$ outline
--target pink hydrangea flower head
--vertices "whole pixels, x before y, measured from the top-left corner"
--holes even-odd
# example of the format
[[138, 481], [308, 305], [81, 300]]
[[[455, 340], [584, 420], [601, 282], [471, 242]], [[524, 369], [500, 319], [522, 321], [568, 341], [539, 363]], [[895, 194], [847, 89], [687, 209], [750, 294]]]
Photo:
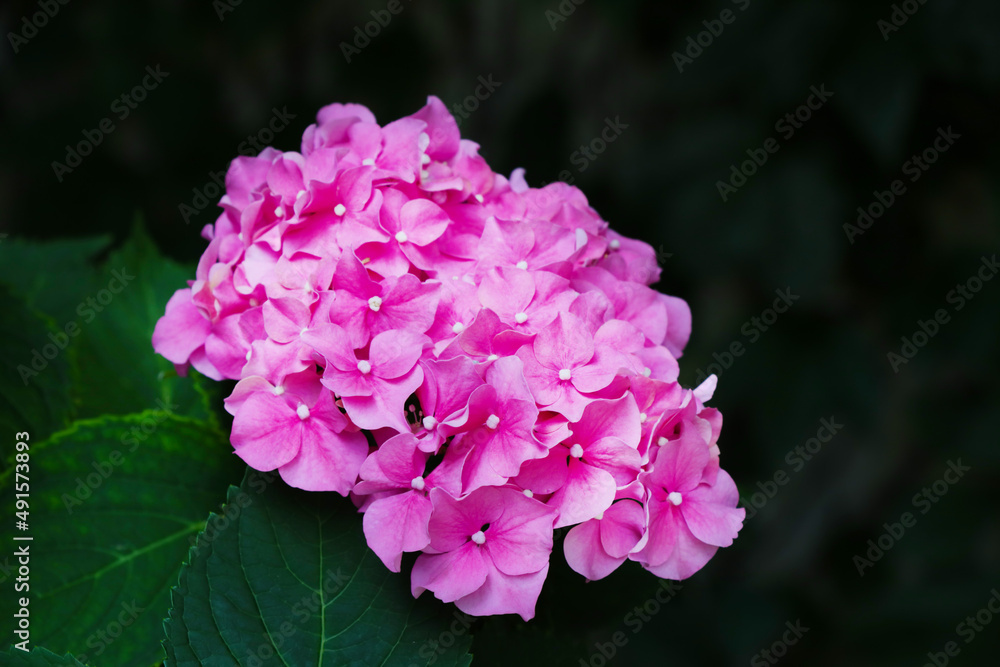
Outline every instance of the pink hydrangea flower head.
[[360, 104], [328, 104], [305, 131], [298, 151], [267, 148], [258, 155], [232, 160], [217, 220], [202, 230], [207, 246], [187, 287], [179, 285], [151, 336], [154, 349], [184, 373], [191, 366], [210, 379], [238, 381], [224, 407], [233, 415], [232, 450], [255, 470], [276, 470], [291, 487], [349, 495], [360, 509], [365, 540], [390, 571], [400, 571], [403, 553], [418, 553], [411, 575], [413, 595], [427, 591], [473, 615], [516, 613], [529, 620], [548, 571], [554, 529], [568, 527], [563, 552], [570, 567], [588, 579], [602, 579], [630, 558], [661, 577], [689, 577], [738, 534], [744, 517], [732, 479], [721, 469], [721, 413], [708, 404], [717, 384], [714, 375], [694, 390], [679, 385], [680, 359], [691, 332], [691, 313], [685, 301], [650, 288], [662, 277], [652, 246], [615, 233], [578, 188], [560, 182], [532, 188], [522, 168], [506, 176], [493, 172], [439, 99], [432, 97], [415, 114], [382, 124]]

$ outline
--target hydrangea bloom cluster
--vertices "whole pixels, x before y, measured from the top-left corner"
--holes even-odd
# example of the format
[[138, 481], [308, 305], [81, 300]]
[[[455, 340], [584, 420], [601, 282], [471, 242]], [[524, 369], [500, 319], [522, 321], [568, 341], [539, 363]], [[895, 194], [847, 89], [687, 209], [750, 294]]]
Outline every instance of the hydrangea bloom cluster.
[[173, 295], [153, 335], [153, 346], [182, 372], [190, 365], [210, 378], [239, 380], [225, 406], [234, 418], [231, 439], [236, 454], [255, 470], [275, 471], [292, 487], [349, 495], [361, 510], [367, 543], [389, 569], [399, 572], [403, 552], [421, 552], [412, 569], [412, 594], [426, 591], [472, 615], [516, 613], [529, 620], [547, 573], [555, 529], [571, 526], [562, 545], [569, 565], [589, 580], [604, 578], [630, 558], [661, 578], [686, 579], [735, 538], [744, 518], [734, 481], [719, 466], [720, 413], [705, 406], [715, 388], [714, 376], [694, 391], [678, 385], [678, 359], [689, 336], [691, 317], [685, 301], [650, 289], [660, 273], [652, 247], [612, 232], [579, 190], [561, 182], [531, 189], [518, 169], [508, 178], [493, 172], [441, 103], [433, 96], [419, 112], [381, 127], [367, 108], [349, 103], [326, 106], [304, 134], [300, 153], [267, 149], [255, 157], [237, 157], [228, 171], [221, 216], [202, 233], [209, 242], [193, 282]]

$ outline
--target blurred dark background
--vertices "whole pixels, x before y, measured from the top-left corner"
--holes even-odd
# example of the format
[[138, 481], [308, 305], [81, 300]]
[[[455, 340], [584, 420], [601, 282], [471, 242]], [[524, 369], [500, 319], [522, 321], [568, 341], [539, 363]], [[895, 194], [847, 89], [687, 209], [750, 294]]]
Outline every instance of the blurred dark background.
[[[476, 636], [475, 664], [601, 664], [636, 665], [766, 665], [777, 661], [805, 665], [921, 665], [955, 641], [954, 665], [996, 665], [1000, 619], [989, 611], [967, 626], [1000, 587], [1000, 517], [998, 513], [1000, 280], [968, 284], [967, 298], [958, 292], [1000, 247], [1000, 4], [994, 0], [905, 2], [720, 0], [713, 2], [460, 2], [399, 0], [399, 14], [386, 13], [388, 2], [152, 1], [50, 3], [59, 10], [35, 31], [23, 21], [42, 10], [37, 2], [4, 2], [1, 11], [0, 233], [39, 239], [112, 233], [122, 241], [139, 211], [163, 252], [192, 266], [204, 246], [199, 229], [216, 218], [211, 183], [233, 157], [279, 113], [293, 116], [269, 143], [293, 151], [318, 108], [333, 101], [366, 103], [383, 123], [419, 109], [429, 93], [462, 108], [461, 129], [500, 174], [525, 166], [529, 185], [571, 178], [616, 230], [657, 246], [664, 272], [658, 288], [689, 300], [694, 314], [694, 333], [681, 367], [685, 385], [715, 370], [720, 384], [713, 402], [724, 413], [723, 460], [753, 511], [739, 539], [641, 623], [634, 609], [655, 598], [656, 580], [630, 563], [607, 580], [586, 584], [557, 557], [533, 624], [491, 619]], [[75, 146], [108, 117], [114, 129], [67, 174], [67, 144]], [[142, 83], [149, 67], [167, 74], [124, 117], [123, 96]], [[613, 140], [591, 159], [582, 152], [610, 123], [619, 125]], [[843, 426], [819, 451], [813, 442], [824, 418]], [[770, 317], [777, 289], [798, 296], [786, 313]], [[913, 335], [941, 309], [949, 316], [932, 337]], [[904, 352], [901, 336], [923, 346], [905, 364], [886, 356]], [[781, 647], [787, 623], [809, 628], [793, 645]], [[867, 553], [879, 539], [890, 548], [869, 566], [857, 562]], [[908, 511], [916, 521], [898, 537], [884, 536], [901, 518]], [[896, 179], [905, 190], [876, 218]], [[959, 461], [971, 469], [958, 478], [945, 470]], [[481, 76], [494, 90], [475, 99]], [[858, 227], [859, 205], [873, 216]], [[367, 23], [372, 37], [354, 42]], [[794, 451], [812, 445], [809, 461]]]

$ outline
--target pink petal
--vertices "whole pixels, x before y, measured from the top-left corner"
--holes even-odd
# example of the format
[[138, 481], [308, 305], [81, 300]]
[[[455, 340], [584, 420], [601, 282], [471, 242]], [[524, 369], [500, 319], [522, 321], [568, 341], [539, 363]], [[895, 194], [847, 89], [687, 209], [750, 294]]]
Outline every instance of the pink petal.
[[465, 613], [477, 616], [516, 613], [526, 622], [534, 618], [536, 602], [548, 572], [548, 563], [544, 568], [534, 573], [516, 576], [507, 575], [497, 570], [490, 570], [484, 584], [474, 592], [456, 600], [456, 606]]
[[610, 507], [615, 498], [616, 486], [614, 478], [607, 472], [586, 464], [572, 457], [569, 462], [569, 471], [565, 485], [554, 493], [548, 504], [559, 510], [559, 517], [555, 524], [555, 528], [576, 524], [593, 518]]
[[563, 546], [565, 557], [570, 568], [592, 581], [602, 579], [618, 568], [626, 560], [625, 556], [615, 557], [608, 555], [602, 547], [600, 540], [600, 521], [594, 519], [580, 524], [572, 528], [565, 536]]
[[645, 514], [642, 507], [639, 503], [626, 500], [614, 504], [604, 512], [603, 518], [600, 522], [600, 534], [601, 544], [605, 552], [612, 557], [624, 559], [633, 549], [641, 538], [645, 530]]
[[203, 345], [212, 327], [211, 323], [192, 302], [192, 289], [182, 289], [176, 291], [166, 305], [166, 313], [156, 324], [152, 338], [154, 350], [175, 364], [185, 364], [195, 350]]
[[476, 591], [484, 584], [491, 569], [485, 554], [476, 544], [471, 541], [455, 550], [439, 554], [423, 554], [416, 559], [411, 574], [411, 589], [414, 596], [418, 596], [425, 590], [431, 590], [437, 598], [444, 602], [453, 602]]
[[400, 572], [402, 553], [423, 550], [430, 542], [428, 523], [431, 512], [431, 502], [426, 496], [413, 490], [374, 501], [366, 510], [363, 516], [363, 527], [368, 545], [392, 572]]

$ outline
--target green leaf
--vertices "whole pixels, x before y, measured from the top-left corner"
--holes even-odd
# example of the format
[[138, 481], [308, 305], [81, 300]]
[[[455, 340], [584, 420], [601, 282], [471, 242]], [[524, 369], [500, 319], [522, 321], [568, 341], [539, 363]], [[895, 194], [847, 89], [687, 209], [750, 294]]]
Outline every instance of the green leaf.
[[0, 653], [0, 667], [84, 667], [71, 655], [60, 656], [41, 647], [34, 647], [30, 653], [11, 647], [7, 653]]
[[69, 390], [69, 364], [66, 351], [58, 348], [49, 337], [54, 331], [38, 316], [30, 311], [21, 300], [13, 296], [6, 287], [0, 286], [0, 311], [4, 314], [0, 321], [0, 426], [5, 437], [21, 432], [29, 432], [31, 442], [41, 441], [54, 431], [65, 427], [69, 422], [72, 412]]
[[13, 292], [23, 299], [32, 307], [56, 320], [56, 325], [61, 328], [78, 318], [76, 311], [87, 295], [95, 269], [92, 259], [109, 246], [111, 238], [106, 236], [79, 239], [38, 242], [15, 237], [5, 238], [0, 246], [0, 281], [10, 286]]
[[469, 665], [471, 637], [463, 623], [457, 633], [449, 629], [461, 615], [453, 607], [443, 605], [426, 594], [416, 601], [409, 592], [409, 575], [390, 573], [366, 545], [357, 511], [349, 500], [332, 493], [310, 493], [291, 489], [274, 477], [250, 471], [239, 488], [231, 487], [224, 513], [212, 516], [181, 574], [173, 596], [174, 606], [166, 623], [167, 667], [195, 665], [293, 665], [301, 667], [316, 665]]
[[137, 223], [129, 241], [120, 249], [111, 253], [106, 264], [95, 273], [79, 322], [81, 332], [74, 345], [78, 362], [75, 366], [74, 397], [80, 417], [95, 417], [104, 414], [128, 414], [150, 409], [167, 409], [177, 414], [199, 418], [213, 418], [204, 378], [194, 372], [187, 378], [178, 377], [172, 364], [153, 352], [151, 340], [156, 321], [163, 315], [167, 301], [177, 289], [184, 287], [195, 272], [160, 256], [151, 240]]
[[[169, 610], [170, 591], [189, 548], [205, 525], [205, 518], [223, 499], [223, 491], [243, 470], [222, 433], [205, 425], [154, 410], [141, 414], [84, 421], [42, 443], [32, 446], [29, 452], [30, 503], [29, 530], [17, 534], [30, 536], [30, 598], [32, 641], [55, 650], [73, 652], [83, 662], [94, 660], [107, 665], [150, 665], [161, 659], [162, 620]], [[0, 474], [0, 486], [6, 507], [13, 504], [15, 478], [10, 470]], [[15, 595], [0, 595], [0, 617], [11, 618]], [[11, 545], [15, 521], [0, 522], [0, 542]]]

